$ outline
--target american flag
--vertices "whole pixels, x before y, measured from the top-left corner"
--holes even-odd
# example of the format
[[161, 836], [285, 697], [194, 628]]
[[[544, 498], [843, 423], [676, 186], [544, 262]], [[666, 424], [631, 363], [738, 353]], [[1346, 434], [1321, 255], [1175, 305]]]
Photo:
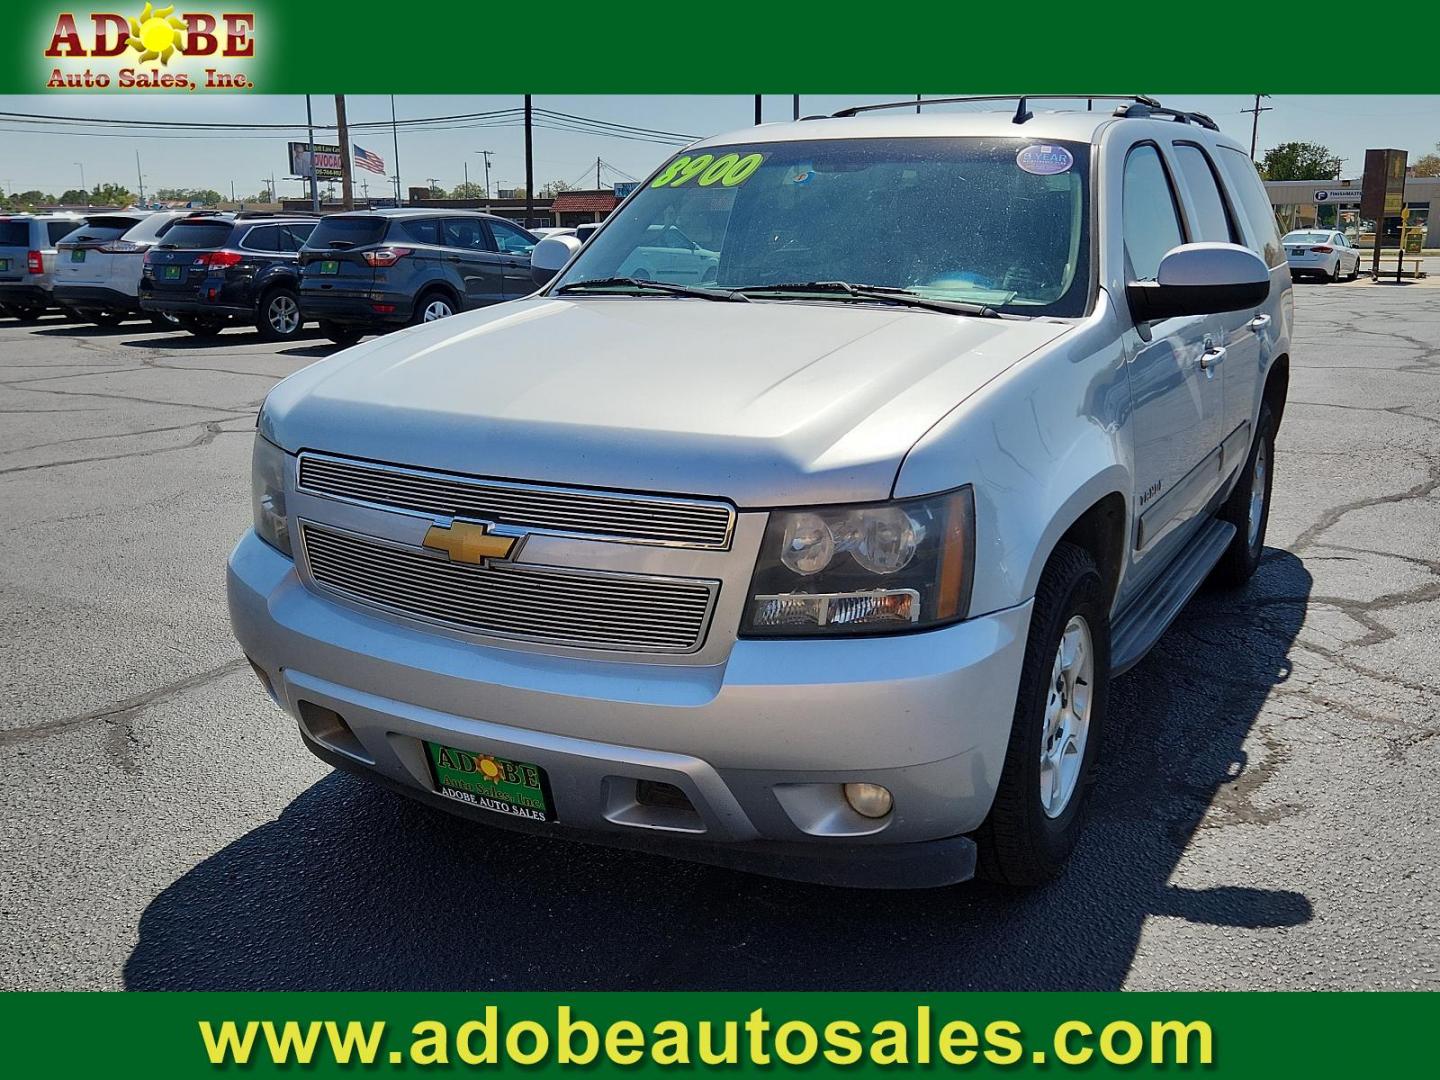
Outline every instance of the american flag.
[[354, 156], [355, 164], [361, 168], [383, 176], [386, 172], [385, 162], [380, 156], [355, 145], [354, 150]]

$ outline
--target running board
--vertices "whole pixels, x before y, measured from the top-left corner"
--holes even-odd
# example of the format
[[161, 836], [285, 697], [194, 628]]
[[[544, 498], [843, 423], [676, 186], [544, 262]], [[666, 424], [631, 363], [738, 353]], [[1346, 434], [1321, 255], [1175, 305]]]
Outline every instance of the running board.
[[1223, 555], [1236, 533], [1235, 525], [1213, 518], [1167, 569], [1136, 598], [1116, 620], [1112, 632], [1111, 675], [1119, 675], [1137, 664], [1160, 639]]

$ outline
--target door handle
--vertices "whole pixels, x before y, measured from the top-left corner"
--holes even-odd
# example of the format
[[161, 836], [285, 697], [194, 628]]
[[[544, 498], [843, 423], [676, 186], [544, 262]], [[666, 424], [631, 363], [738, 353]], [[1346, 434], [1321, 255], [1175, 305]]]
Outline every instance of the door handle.
[[1267, 314], [1261, 314], [1257, 315], [1249, 321], [1248, 327], [1251, 331], [1258, 332], [1270, 324], [1272, 318]]
[[1224, 346], [1217, 346], [1206, 350], [1200, 357], [1199, 365], [1202, 370], [1208, 370], [1219, 365], [1224, 360], [1227, 351]]

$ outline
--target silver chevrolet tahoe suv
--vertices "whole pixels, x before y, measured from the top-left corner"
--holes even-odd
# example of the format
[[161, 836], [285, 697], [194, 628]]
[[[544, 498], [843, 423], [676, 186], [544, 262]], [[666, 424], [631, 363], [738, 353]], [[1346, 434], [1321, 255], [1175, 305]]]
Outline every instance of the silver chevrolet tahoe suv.
[[294, 374], [272, 390], [259, 416], [253, 463], [253, 524], [228, 561], [232, 627], [264, 686], [318, 757], [474, 819], [813, 881], [873, 887], [937, 886], [980, 874], [1018, 886], [1053, 878], [1075, 844], [1106, 724], [1108, 682], [1144, 656], [1207, 576], [1234, 587], [1254, 573], [1264, 544], [1276, 433], [1285, 405], [1293, 308], [1290, 276], [1272, 212], [1249, 156], [1205, 117], [1131, 97], [1109, 112], [1041, 112], [1034, 97], [997, 113], [865, 109], [719, 136], [688, 147], [643, 184], [588, 242], [547, 237], [532, 258], [545, 287], [529, 297], [368, 342]]

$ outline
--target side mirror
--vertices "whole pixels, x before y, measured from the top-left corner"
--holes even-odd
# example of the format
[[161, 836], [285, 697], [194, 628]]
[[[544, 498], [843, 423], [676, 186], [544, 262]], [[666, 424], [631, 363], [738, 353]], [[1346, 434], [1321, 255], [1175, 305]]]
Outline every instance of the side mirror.
[[1136, 322], [1153, 322], [1176, 316], [1212, 314], [1258, 307], [1268, 297], [1270, 289], [1269, 269], [1263, 260], [1249, 249], [1234, 244], [1206, 242], [1182, 245], [1172, 249], [1161, 260], [1155, 281], [1128, 282], [1125, 293]]
[[549, 282], [568, 262], [579, 249], [581, 244], [575, 237], [567, 235], [555, 235], [546, 237], [536, 244], [531, 253], [531, 270], [532, 278], [537, 286], [542, 286]]

